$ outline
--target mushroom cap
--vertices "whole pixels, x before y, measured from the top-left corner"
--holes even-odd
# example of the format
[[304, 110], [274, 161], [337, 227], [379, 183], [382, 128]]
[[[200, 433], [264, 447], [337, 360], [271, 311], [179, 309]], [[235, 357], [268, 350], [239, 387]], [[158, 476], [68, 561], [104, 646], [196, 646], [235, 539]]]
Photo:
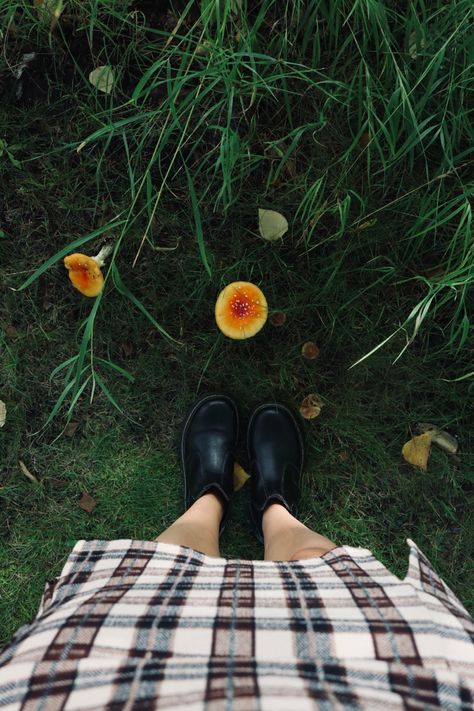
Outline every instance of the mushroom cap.
[[241, 340], [252, 337], [261, 330], [267, 320], [268, 310], [267, 302], [263, 293], [257, 286], [248, 282], [238, 281], [227, 285], [220, 293], [215, 304], [215, 316], [218, 327], [229, 338]]
[[96, 260], [86, 255], [79, 253], [75, 253], [64, 258], [64, 264], [68, 271], [69, 277], [74, 287], [87, 297], [95, 297], [102, 291], [104, 284], [104, 279], [100, 267]]

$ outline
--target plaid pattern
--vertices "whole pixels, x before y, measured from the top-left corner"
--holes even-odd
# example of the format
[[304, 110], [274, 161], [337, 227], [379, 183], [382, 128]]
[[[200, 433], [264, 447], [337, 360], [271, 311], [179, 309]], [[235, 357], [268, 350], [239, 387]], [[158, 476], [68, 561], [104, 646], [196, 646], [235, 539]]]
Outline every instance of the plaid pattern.
[[339, 547], [321, 557], [292, 562], [229, 560], [208, 557], [190, 549], [147, 541], [78, 541], [59, 578], [47, 587], [36, 620], [20, 629], [0, 657], [0, 709], [38, 711], [106, 709], [110, 711], [163, 709], [259, 711], [297, 711], [309, 709], [472, 709], [474, 705], [474, 622], [411, 540], [409, 571], [404, 581], [394, 576], [365, 548]]

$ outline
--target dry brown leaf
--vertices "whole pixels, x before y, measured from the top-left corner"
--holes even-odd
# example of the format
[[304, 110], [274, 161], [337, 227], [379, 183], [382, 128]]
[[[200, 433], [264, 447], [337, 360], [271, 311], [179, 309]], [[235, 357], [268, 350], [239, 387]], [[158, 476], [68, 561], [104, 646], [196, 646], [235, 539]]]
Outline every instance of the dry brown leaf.
[[18, 460], [18, 463], [21, 471], [24, 475], [26, 477], [32, 482], [38, 484], [39, 482], [35, 475], [30, 472], [26, 465], [22, 460]]
[[359, 140], [359, 144], [362, 148], [366, 146], [370, 143], [371, 139], [370, 133], [366, 130], [361, 136]]
[[317, 358], [320, 352], [320, 350], [316, 344], [311, 341], [309, 341], [303, 344], [301, 352], [303, 357], [311, 360]]
[[269, 319], [270, 323], [275, 327], [279, 327], [283, 326], [286, 322], [286, 314], [282, 312], [274, 312], [270, 314]]
[[250, 476], [243, 468], [239, 463], [235, 462], [234, 463], [233, 478], [233, 482], [234, 492], [240, 490], [250, 478]]
[[79, 502], [79, 507], [88, 513], [92, 512], [96, 505], [96, 502], [94, 498], [90, 496], [88, 492], [84, 491]]
[[70, 437], [72, 437], [76, 432], [80, 424], [79, 422], [70, 422], [65, 426], [64, 431], [64, 435]]
[[412, 437], [412, 439], [405, 443], [402, 449], [403, 458], [409, 463], [427, 472], [427, 464], [431, 448], [432, 437], [431, 433], [427, 432], [420, 435]]
[[324, 404], [317, 394], [310, 394], [304, 398], [300, 405], [299, 410], [303, 418], [308, 419], [314, 419], [319, 415]]

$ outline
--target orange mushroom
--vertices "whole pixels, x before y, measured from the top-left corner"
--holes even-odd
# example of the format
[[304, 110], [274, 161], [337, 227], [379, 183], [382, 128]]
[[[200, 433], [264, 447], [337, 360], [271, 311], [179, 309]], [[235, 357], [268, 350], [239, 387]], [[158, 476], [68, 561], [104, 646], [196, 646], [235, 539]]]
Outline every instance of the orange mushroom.
[[112, 246], [105, 246], [94, 258], [80, 253], [75, 253], [64, 258], [64, 264], [68, 271], [69, 277], [74, 287], [87, 297], [95, 297], [102, 291], [104, 284], [104, 279], [100, 268], [105, 264], [105, 259], [112, 249]]
[[255, 285], [248, 282], [238, 281], [227, 285], [220, 293], [215, 304], [215, 316], [218, 327], [228, 337], [234, 339], [245, 339], [253, 336], [262, 329], [267, 319], [268, 308], [264, 293]]

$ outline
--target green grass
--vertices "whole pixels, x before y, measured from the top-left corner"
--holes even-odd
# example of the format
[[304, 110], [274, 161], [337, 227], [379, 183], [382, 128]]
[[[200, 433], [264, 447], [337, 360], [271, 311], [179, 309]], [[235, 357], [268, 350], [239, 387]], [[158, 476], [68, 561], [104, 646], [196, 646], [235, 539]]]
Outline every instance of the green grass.
[[[474, 609], [471, 562], [473, 533], [472, 331], [470, 324], [473, 279], [472, 202], [473, 129], [469, 81], [473, 55], [471, 2], [431, 3], [364, 2], [262, 3], [180, 3], [139, 4], [70, 0], [55, 30], [22, 5], [0, 1], [4, 53], [0, 60], [0, 290], [0, 398], [8, 404], [7, 424], [1, 431], [0, 638], [4, 641], [35, 613], [45, 581], [59, 573], [73, 541], [79, 538], [154, 537], [179, 514], [182, 497], [176, 438], [185, 409], [198, 393], [224, 391], [238, 399], [244, 420], [254, 403], [271, 397], [296, 406], [311, 391], [326, 401], [320, 417], [306, 424], [308, 454], [301, 508], [302, 520], [338, 542], [369, 547], [398, 575], [406, 573], [406, 536], [414, 538], [469, 609]], [[215, 328], [213, 309], [218, 290], [237, 278], [253, 281], [263, 289], [271, 309], [288, 314], [284, 328], [266, 327], [256, 338], [241, 342], [226, 340]], [[61, 258], [78, 247], [93, 256], [105, 242], [114, 246], [102, 297], [88, 301], [71, 288]], [[413, 469], [401, 459], [401, 448], [418, 421], [431, 421], [459, 436], [460, 452], [456, 459], [434, 448], [426, 474]], [[247, 526], [248, 490], [240, 492], [223, 543], [224, 555], [250, 557], [262, 555]], [[281, 244], [266, 244], [258, 234], [258, 207], [277, 209], [287, 217], [291, 227]], [[86, 79], [92, 68], [111, 63], [118, 79], [112, 95], [99, 94]], [[25, 76], [23, 99], [15, 98], [14, 68], [30, 50], [39, 54]], [[315, 339], [322, 350], [316, 362], [301, 359], [301, 343]], [[90, 517], [77, 506], [85, 489], [98, 504]], [[32, 484], [21, 472], [19, 458], [40, 481]], [[79, 425], [72, 437], [64, 428], [68, 421]]]

